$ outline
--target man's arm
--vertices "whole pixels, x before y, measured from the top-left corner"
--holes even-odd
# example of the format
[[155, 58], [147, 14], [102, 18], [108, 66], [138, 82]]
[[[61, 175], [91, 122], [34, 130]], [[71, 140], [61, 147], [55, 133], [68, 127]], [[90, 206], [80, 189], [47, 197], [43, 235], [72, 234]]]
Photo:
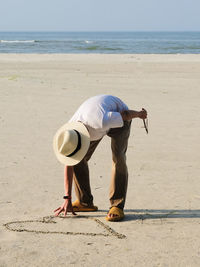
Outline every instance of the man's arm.
[[64, 169], [64, 182], [65, 196], [69, 196], [71, 198], [72, 187], [73, 177], [73, 166], [65, 166]]
[[120, 113], [121, 115], [123, 120], [125, 121], [129, 121], [135, 118], [146, 119], [147, 117], [147, 112], [144, 108], [140, 111], [130, 110], [125, 110]]
[[54, 209], [55, 215], [56, 216], [57, 216], [62, 212], [64, 212], [64, 216], [65, 214], [66, 216], [67, 212], [72, 212], [73, 215], [76, 215], [73, 210], [71, 199], [72, 186], [73, 178], [73, 167], [71, 166], [65, 166], [64, 171], [64, 182], [65, 196], [69, 197], [67, 198], [69, 199], [65, 199], [64, 203], [60, 207], [55, 210]]

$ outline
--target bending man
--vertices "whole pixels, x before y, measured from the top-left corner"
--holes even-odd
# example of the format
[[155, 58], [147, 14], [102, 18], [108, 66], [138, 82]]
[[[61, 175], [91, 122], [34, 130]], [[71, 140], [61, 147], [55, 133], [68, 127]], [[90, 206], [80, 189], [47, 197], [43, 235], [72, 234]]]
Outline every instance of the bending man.
[[[54, 151], [58, 160], [65, 165], [64, 180], [65, 193], [64, 202], [61, 206], [54, 211], [57, 217], [62, 211], [66, 216], [67, 212], [72, 212], [75, 216], [75, 212], [82, 211], [96, 211], [98, 208], [93, 203], [93, 197], [91, 192], [89, 176], [88, 162], [100, 141], [106, 135], [111, 138], [112, 162], [112, 171], [110, 191], [110, 196], [109, 196], [111, 207], [106, 217], [107, 221], [121, 221], [124, 217], [124, 208], [127, 190], [128, 174], [126, 162], [126, 153], [130, 131], [131, 122], [133, 118], [147, 119], [147, 113], [145, 109], [139, 111], [131, 110], [117, 97], [109, 95], [98, 95], [90, 98], [83, 103], [75, 113], [68, 123], [62, 126], [57, 132], [54, 138]], [[74, 180], [75, 191], [77, 198], [76, 202], [71, 202], [72, 181]]]

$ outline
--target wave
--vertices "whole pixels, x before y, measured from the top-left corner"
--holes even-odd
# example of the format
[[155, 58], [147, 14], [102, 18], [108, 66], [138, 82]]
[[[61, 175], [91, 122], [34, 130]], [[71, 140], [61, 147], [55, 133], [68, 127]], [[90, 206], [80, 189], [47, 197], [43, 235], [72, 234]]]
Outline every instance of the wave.
[[173, 47], [170, 46], [168, 47], [164, 47], [161, 49], [166, 50], [200, 50], [200, 46], [171, 46]]
[[32, 43], [36, 42], [36, 40], [0, 40], [0, 43]]
[[85, 40], [85, 43], [89, 44], [93, 43], [93, 41]]
[[124, 50], [121, 48], [113, 48], [109, 47], [95, 46], [91, 46], [87, 47], [77, 47], [78, 50], [97, 50], [102, 51], [100, 50], [105, 51], [114, 51], [117, 50], [115, 51], [120, 50]]

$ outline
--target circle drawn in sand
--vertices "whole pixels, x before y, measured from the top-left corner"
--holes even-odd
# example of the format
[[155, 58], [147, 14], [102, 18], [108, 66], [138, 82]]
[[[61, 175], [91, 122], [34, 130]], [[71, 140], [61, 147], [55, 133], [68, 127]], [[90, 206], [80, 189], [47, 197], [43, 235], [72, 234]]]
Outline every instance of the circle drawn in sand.
[[126, 236], [117, 232], [107, 225], [102, 222], [98, 219], [86, 216], [78, 216], [78, 218], [88, 219], [93, 221], [96, 222], [97, 226], [99, 226], [103, 232], [96, 233], [88, 232], [81, 232], [63, 231], [43, 230], [31, 229], [29, 228], [31, 224], [46, 224], [44, 225], [51, 224], [55, 224], [58, 222], [54, 221], [60, 218], [67, 218], [61, 216], [57, 217], [51, 216], [47, 216], [45, 217], [44, 217], [40, 220], [32, 220], [16, 221], [12, 221], [5, 224], [3, 225], [5, 226], [7, 230], [19, 232], [25, 232], [41, 234], [56, 234], [71, 235], [75, 235], [96, 236], [102, 236], [106, 237], [113, 236], [120, 239], [126, 238]]

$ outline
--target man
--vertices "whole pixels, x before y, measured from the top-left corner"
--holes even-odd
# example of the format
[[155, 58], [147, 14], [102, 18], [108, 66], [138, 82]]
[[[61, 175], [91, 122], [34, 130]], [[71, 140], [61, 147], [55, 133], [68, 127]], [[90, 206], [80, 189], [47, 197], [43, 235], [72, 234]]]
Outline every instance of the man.
[[[118, 98], [110, 95], [98, 95], [90, 98], [83, 103], [76, 112], [68, 123], [62, 126], [57, 132], [54, 138], [54, 151], [58, 160], [65, 165], [64, 178], [64, 184], [65, 190], [64, 203], [54, 211], [57, 217], [62, 211], [66, 215], [68, 211], [75, 215], [75, 212], [84, 211], [96, 211], [98, 208], [93, 203], [93, 197], [91, 193], [89, 177], [88, 161], [92, 155], [103, 136], [107, 135], [111, 138], [112, 160], [112, 173], [110, 191], [110, 199], [111, 207], [106, 217], [107, 221], [121, 221], [124, 217], [124, 208], [127, 190], [128, 174], [126, 162], [126, 153], [130, 131], [131, 122], [133, 118], [147, 119], [147, 113], [145, 109], [138, 111], [128, 109], [127, 105]], [[74, 179], [75, 191], [78, 200], [72, 203], [71, 200], [72, 182]]]

